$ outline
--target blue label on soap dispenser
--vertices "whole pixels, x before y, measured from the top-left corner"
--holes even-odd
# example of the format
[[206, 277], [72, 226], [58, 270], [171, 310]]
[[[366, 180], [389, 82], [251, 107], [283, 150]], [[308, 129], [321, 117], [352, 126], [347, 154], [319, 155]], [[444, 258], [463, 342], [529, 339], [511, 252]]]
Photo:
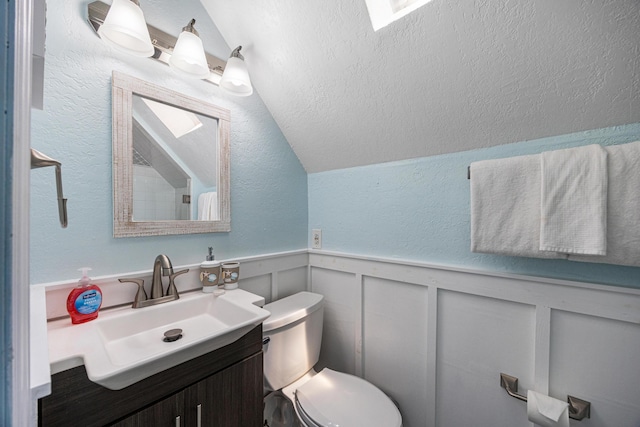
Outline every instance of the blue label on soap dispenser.
[[87, 290], [78, 296], [75, 301], [75, 308], [78, 313], [83, 314], [90, 314], [95, 312], [100, 308], [101, 304], [102, 295], [95, 290]]

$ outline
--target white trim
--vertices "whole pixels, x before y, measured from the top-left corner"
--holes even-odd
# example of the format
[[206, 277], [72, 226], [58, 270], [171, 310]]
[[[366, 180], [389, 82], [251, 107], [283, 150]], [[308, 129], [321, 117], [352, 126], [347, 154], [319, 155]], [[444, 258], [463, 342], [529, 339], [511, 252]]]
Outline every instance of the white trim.
[[363, 355], [364, 347], [363, 348], [364, 342], [363, 338], [364, 334], [364, 323], [363, 319], [364, 315], [364, 289], [363, 276], [360, 274], [356, 274], [354, 278], [356, 293], [354, 309], [357, 314], [354, 320], [354, 352], [355, 358], [354, 362], [355, 370], [355, 374], [359, 376], [364, 376], [364, 353]]
[[13, 142], [12, 225], [13, 238], [12, 243], [12, 336], [13, 348], [12, 381], [12, 421], [14, 426], [24, 426], [35, 425], [37, 418], [37, 390], [32, 391], [30, 383], [29, 346], [30, 331], [29, 310], [29, 267], [29, 207], [31, 92], [32, 66], [32, 50], [33, 0], [15, 1], [15, 26], [14, 89]]
[[551, 317], [551, 308], [542, 306], [536, 306], [536, 313], [535, 340], [536, 344], [534, 358], [534, 382], [535, 390], [544, 394], [549, 394], [550, 355]]
[[[640, 289], [626, 287], [615, 285], [607, 285], [550, 278], [539, 276], [531, 276], [519, 274], [498, 272], [490, 270], [484, 270], [464, 268], [459, 266], [440, 264], [433, 264], [411, 260], [361, 255], [334, 251], [316, 250], [308, 250], [310, 257], [316, 255], [343, 258], [347, 260], [351, 259], [359, 261], [367, 261], [378, 262], [405, 267], [418, 267], [444, 271], [465, 273], [484, 276], [516, 280], [520, 280], [531, 281], [564, 286], [569, 286], [625, 294], [630, 293], [635, 294], [640, 296]], [[341, 268], [333, 268], [342, 272]], [[340, 264], [335, 266], [338, 267], [343, 264]], [[331, 268], [327, 266], [322, 268]], [[431, 283], [435, 285], [438, 283]], [[356, 272], [356, 270], [350, 272]]]
[[425, 362], [426, 366], [426, 370], [429, 374], [426, 379], [427, 393], [427, 399], [426, 403], [427, 409], [427, 419], [424, 421], [426, 426], [436, 426], [436, 408], [437, 376], [435, 374], [437, 370], [437, 346], [438, 316], [438, 306], [437, 302], [438, 294], [438, 289], [434, 286], [428, 286], [427, 327], [427, 353]]

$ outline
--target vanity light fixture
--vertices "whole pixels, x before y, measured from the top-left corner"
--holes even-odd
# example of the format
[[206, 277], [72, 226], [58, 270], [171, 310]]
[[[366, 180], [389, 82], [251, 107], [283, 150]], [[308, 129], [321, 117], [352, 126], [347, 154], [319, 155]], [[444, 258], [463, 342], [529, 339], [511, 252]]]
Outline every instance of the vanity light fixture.
[[202, 79], [207, 78], [210, 72], [205, 55], [202, 41], [194, 27], [195, 19], [192, 19], [189, 24], [182, 29], [169, 60], [169, 64], [174, 70], [192, 77]]
[[[153, 26], [146, 24], [150, 38], [151, 52], [147, 56], [164, 63], [191, 76], [197, 77], [221, 87], [228, 93], [240, 96], [252, 95], [253, 91], [243, 57], [239, 52], [241, 47], [234, 49], [228, 63], [204, 51], [201, 40], [193, 27], [195, 20], [192, 20], [177, 38]], [[114, 0], [111, 6], [98, 0], [88, 4], [88, 20], [95, 32], [109, 44], [114, 40], [107, 41], [107, 36], [103, 36], [104, 32], [103, 27], [112, 21], [110, 9], [121, 3], [129, 3], [138, 9], [142, 17], [142, 12], [137, 5], [139, 0]], [[187, 59], [193, 56], [183, 56], [181, 39], [185, 34], [190, 42], [194, 41], [193, 35], [198, 39], [200, 47], [205, 59], [204, 64], [199, 60]], [[221, 81], [227, 69], [231, 69], [227, 79], [230, 83], [223, 87]], [[134, 51], [118, 47], [118, 49], [133, 53]], [[205, 73], [201, 66], [207, 67], [209, 72]], [[172, 60], [172, 56], [177, 56], [178, 60]], [[125, 33], [132, 37], [130, 33]], [[120, 36], [125, 39], [128, 37]]]
[[117, 49], [136, 56], [145, 57], [153, 56], [154, 50], [142, 11], [137, 0], [113, 0], [113, 3], [102, 24], [97, 31], [101, 38], [109, 45]]
[[240, 52], [243, 46], [239, 46], [233, 50], [228, 61], [220, 83], [220, 87], [227, 92], [239, 96], [248, 96], [252, 94], [253, 90], [243, 56]]

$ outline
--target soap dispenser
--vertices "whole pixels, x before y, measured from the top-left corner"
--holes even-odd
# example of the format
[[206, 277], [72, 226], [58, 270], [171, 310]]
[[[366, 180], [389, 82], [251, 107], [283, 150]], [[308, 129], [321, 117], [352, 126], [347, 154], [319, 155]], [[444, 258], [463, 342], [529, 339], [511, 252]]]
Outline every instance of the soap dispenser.
[[90, 279], [87, 275], [87, 272], [92, 269], [84, 267], [77, 271], [82, 271], [82, 276], [77, 287], [71, 291], [67, 299], [67, 310], [71, 318], [73, 324], [78, 324], [90, 321], [98, 317], [98, 313], [102, 303], [102, 292], [98, 286], [90, 283]]
[[215, 256], [213, 254], [213, 248], [209, 246], [208, 250], [208, 254], [205, 261], [200, 265], [200, 280], [203, 286], [202, 290], [206, 293], [212, 293], [217, 290], [220, 274], [220, 263], [215, 260]]

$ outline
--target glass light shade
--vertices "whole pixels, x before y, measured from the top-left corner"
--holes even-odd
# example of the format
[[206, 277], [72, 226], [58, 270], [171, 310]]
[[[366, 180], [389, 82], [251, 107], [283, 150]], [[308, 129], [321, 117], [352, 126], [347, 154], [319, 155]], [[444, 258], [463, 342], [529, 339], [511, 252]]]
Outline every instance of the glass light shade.
[[203, 79], [209, 77], [210, 72], [205, 55], [202, 41], [199, 36], [188, 31], [182, 31], [179, 37], [169, 60], [169, 64], [171, 68], [183, 74], [196, 78]]
[[129, 0], [114, 0], [103, 23], [98, 30], [98, 33], [104, 42], [119, 50], [136, 56], [145, 57], [151, 57], [154, 53], [154, 48], [151, 41], [144, 17], [143, 13], [139, 6]]
[[248, 96], [252, 94], [253, 90], [245, 63], [242, 59], [235, 57], [230, 57], [227, 62], [226, 66], [221, 79], [219, 85], [224, 91], [237, 96]]

